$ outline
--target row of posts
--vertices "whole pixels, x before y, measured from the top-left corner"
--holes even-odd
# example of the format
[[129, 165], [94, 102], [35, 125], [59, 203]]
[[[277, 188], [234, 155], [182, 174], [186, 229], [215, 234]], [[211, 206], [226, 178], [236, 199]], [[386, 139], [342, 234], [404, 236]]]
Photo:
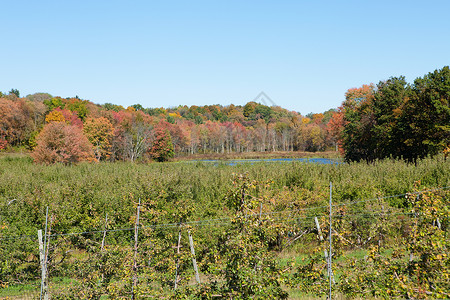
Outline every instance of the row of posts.
[[[43, 236], [42, 230], [38, 230], [39, 253], [41, 270], [40, 300], [48, 300], [49, 298], [47, 275], [47, 266], [49, 250], [50, 236], [50, 229], [48, 226], [48, 206], [46, 210], [45, 235]], [[138, 282], [137, 272], [138, 270], [137, 260], [138, 246], [139, 223], [141, 202], [140, 197], [138, 205], [135, 224], [134, 245], [133, 270], [132, 300], [136, 297], [134, 292], [137, 286]], [[200, 279], [195, 254], [193, 239], [191, 232], [188, 229], [188, 234], [193, 266], [195, 273], [196, 282], [200, 285]], [[177, 257], [176, 266], [176, 270], [174, 286], [175, 290], [178, 286], [179, 276], [179, 258]], [[101, 252], [104, 248], [107, 229], [108, 215], [106, 214], [105, 224], [101, 246]], [[181, 223], [180, 223], [177, 247], [177, 256], [180, 253], [181, 241]]]
[[[43, 240], [42, 230], [38, 230], [39, 251], [41, 270], [41, 278], [40, 299], [48, 300], [49, 298], [47, 279], [47, 266], [50, 238], [50, 228], [48, 228], [48, 206], [46, 212], [45, 234]], [[324, 256], [327, 263], [327, 275], [329, 279], [329, 292], [328, 299], [331, 300], [332, 292], [332, 283], [335, 284], [334, 275], [332, 269], [332, 183], [330, 182], [329, 191], [330, 189], [329, 206], [329, 252], [324, 248]], [[138, 283], [137, 271], [138, 271], [137, 259], [138, 247], [139, 221], [140, 215], [141, 201], [139, 197], [139, 202], [137, 208], [136, 219], [135, 223], [133, 269], [132, 299], [135, 299], [135, 294], [134, 292]], [[197, 284], [200, 284], [200, 279], [196, 260], [192, 234], [188, 229], [188, 235], [194, 271]], [[174, 288], [177, 290], [179, 278], [179, 259], [177, 256], [175, 277], [174, 284]], [[317, 229], [320, 241], [324, 241], [324, 240], [318, 219], [316, 216], [314, 219]], [[106, 217], [104, 231], [101, 247], [102, 252], [104, 248], [107, 229], [108, 216], [106, 213]], [[178, 238], [178, 242], [176, 247], [177, 255], [178, 256], [180, 252], [181, 242], [181, 222], [180, 224]], [[260, 213], [260, 219], [262, 212], [262, 204], [261, 202]]]

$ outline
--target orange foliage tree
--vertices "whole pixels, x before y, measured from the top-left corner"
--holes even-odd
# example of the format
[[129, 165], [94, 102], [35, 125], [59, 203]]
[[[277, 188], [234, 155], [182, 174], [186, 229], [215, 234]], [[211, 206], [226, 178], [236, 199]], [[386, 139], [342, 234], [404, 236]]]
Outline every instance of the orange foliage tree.
[[109, 158], [111, 154], [111, 142], [114, 134], [114, 130], [113, 126], [109, 120], [103, 117], [98, 118], [87, 118], [84, 125], [83, 131], [89, 141], [93, 146], [95, 157], [98, 161]]
[[5, 141], [1, 143], [4, 145], [9, 144], [13, 146], [19, 145], [27, 142], [34, 127], [34, 123], [31, 117], [32, 113], [32, 107], [23, 99], [10, 100], [5, 98], [0, 98], [0, 140]]
[[48, 164], [59, 163], [70, 164], [85, 160], [91, 160], [93, 156], [92, 146], [79, 127], [73, 125], [69, 125], [63, 122], [53, 122], [46, 125], [38, 136], [36, 140], [37, 145], [31, 155], [35, 162]]
[[337, 151], [338, 149], [341, 154], [344, 154], [344, 151], [342, 147], [342, 132], [345, 124], [344, 121], [344, 115], [342, 111], [342, 107], [340, 107], [337, 111], [333, 113], [331, 118], [327, 124], [327, 130], [332, 140], [335, 144]]

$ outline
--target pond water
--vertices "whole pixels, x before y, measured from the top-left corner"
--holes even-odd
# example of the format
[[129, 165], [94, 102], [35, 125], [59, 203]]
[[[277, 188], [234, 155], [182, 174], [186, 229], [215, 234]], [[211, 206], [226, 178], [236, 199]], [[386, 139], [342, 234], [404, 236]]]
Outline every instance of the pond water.
[[263, 162], [266, 163], [280, 163], [301, 162], [306, 163], [329, 164], [340, 164], [343, 162], [339, 159], [319, 158], [279, 158], [275, 159], [250, 159], [228, 160], [195, 160], [190, 162], [195, 162], [212, 163], [216, 165], [223, 164], [233, 166], [239, 164], [243, 164], [248, 163], [250, 164]]

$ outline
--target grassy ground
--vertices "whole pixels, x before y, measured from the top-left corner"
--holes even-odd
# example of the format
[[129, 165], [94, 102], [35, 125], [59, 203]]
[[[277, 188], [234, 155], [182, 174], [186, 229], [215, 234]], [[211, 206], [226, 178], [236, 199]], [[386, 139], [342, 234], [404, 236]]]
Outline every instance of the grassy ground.
[[34, 299], [36, 296], [39, 297], [40, 289], [40, 281], [35, 281], [37, 282], [9, 286], [5, 288], [0, 289], [0, 299]]
[[[264, 152], [242, 152], [220, 153], [195, 154], [191, 155], [179, 154], [172, 160], [174, 161], [199, 160], [222, 160], [245, 159], [263, 159], [286, 158], [339, 158], [341, 157], [339, 153], [335, 151], [314, 152], [292, 151], [268, 151]], [[15, 157], [13, 158], [25, 157], [29, 155], [30, 151], [22, 148], [20, 148], [13, 152], [0, 152], [0, 157]]]

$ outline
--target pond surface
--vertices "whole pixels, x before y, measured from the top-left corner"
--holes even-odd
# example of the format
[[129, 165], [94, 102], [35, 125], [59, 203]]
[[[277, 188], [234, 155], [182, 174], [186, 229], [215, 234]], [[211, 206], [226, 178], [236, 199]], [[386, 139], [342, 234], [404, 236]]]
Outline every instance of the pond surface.
[[233, 166], [234, 165], [240, 164], [251, 163], [250, 164], [263, 162], [266, 163], [278, 163], [301, 162], [306, 163], [329, 164], [340, 164], [343, 162], [339, 159], [319, 158], [278, 158], [276, 159], [250, 159], [228, 160], [195, 160], [190, 162], [197, 162], [212, 163], [216, 165], [221, 164], [229, 165]]

